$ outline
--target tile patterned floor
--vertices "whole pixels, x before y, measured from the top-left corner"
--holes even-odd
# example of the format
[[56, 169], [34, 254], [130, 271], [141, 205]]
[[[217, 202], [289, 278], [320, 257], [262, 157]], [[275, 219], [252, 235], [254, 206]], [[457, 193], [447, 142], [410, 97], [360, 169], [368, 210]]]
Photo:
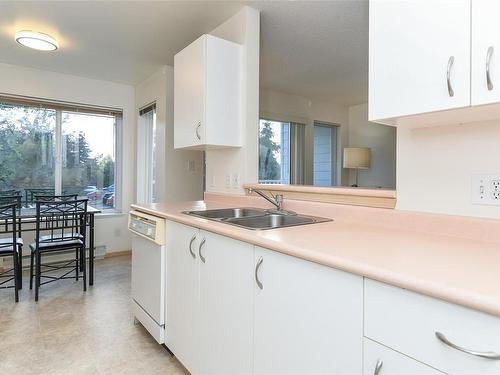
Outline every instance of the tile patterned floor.
[[34, 303], [34, 292], [29, 290], [29, 278], [24, 276], [24, 287], [20, 294], [20, 303], [14, 304], [13, 289], [0, 289], [0, 374], [72, 375], [83, 374], [100, 375], [117, 374], [162, 375], [187, 374], [186, 370], [161, 346], [154, 341], [140, 324], [134, 325], [130, 305], [130, 256], [122, 256], [96, 261], [95, 285], [84, 294], [82, 290], [82, 281], [65, 280], [41, 286], [39, 303]]

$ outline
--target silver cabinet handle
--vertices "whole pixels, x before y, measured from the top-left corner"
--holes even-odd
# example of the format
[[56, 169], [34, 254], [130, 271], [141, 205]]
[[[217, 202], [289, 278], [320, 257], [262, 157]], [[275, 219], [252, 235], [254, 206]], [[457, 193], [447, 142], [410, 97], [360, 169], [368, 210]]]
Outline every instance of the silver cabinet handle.
[[201, 136], [199, 132], [199, 130], [201, 126], [201, 122], [198, 122], [196, 128], [196, 135], [199, 141], [200, 139], [201, 141]]
[[379, 374], [381, 370], [383, 365], [383, 361], [380, 359], [378, 359], [376, 363], [376, 365], [374, 371], [374, 375], [379, 375]]
[[191, 255], [193, 258], [194, 259], [196, 258], [196, 254], [194, 253], [192, 249], [192, 245], [196, 238], [196, 234], [195, 236], [194, 234], [190, 241], [189, 246], [189, 251]]
[[261, 290], [263, 289], [263, 285], [261, 281], [259, 280], [258, 273], [259, 269], [263, 262], [263, 257], [260, 257], [257, 262], [255, 269], [255, 280], [257, 285]]
[[446, 345], [452, 348], [465, 353], [468, 354], [488, 359], [495, 360], [500, 360], [500, 354], [495, 352], [481, 352], [468, 349], [459, 346], [451, 342], [447, 339], [445, 335], [440, 332], [435, 332], [436, 337], [442, 342]]
[[201, 250], [204, 245], [206, 241], [205, 237], [201, 242], [198, 249], [198, 253], [202, 262], [205, 263], [206, 263], [206, 258], [202, 255]]
[[486, 73], [487, 87], [489, 91], [493, 90], [493, 84], [491, 80], [490, 70], [490, 66], [491, 60], [494, 50], [493, 46], [490, 46], [487, 51], [486, 64]]
[[450, 97], [453, 97], [454, 95], [454, 91], [451, 84], [451, 72], [454, 62], [454, 56], [450, 56], [447, 67], [447, 83], [448, 93]]

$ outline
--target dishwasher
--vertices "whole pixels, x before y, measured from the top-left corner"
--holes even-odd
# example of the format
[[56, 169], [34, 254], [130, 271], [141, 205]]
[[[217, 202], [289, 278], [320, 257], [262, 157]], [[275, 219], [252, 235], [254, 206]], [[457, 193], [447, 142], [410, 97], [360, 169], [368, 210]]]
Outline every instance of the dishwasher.
[[138, 211], [132, 210], [129, 214], [128, 228], [132, 233], [132, 283], [131, 287], [132, 299], [132, 311], [135, 319], [140, 322], [159, 344], [163, 344], [165, 339], [166, 279], [165, 219]]

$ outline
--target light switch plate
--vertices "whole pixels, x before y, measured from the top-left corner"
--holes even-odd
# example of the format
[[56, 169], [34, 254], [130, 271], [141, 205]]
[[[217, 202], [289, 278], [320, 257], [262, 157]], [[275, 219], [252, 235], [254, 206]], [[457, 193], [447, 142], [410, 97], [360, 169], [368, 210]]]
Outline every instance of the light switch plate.
[[226, 188], [230, 188], [231, 186], [231, 175], [228, 173], [226, 173], [225, 178], [225, 186]]
[[232, 188], [239, 188], [239, 174], [237, 173], [233, 173], [232, 175], [232, 179], [231, 184], [232, 182]]
[[477, 174], [472, 176], [472, 180], [471, 195], [473, 204], [488, 205], [500, 205], [500, 174]]

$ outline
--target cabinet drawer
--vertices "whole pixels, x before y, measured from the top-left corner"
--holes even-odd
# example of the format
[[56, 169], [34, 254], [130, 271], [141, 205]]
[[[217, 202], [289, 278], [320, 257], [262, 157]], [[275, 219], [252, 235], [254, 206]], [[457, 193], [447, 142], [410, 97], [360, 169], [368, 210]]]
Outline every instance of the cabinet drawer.
[[369, 339], [365, 338], [363, 343], [364, 359], [363, 374], [366, 375], [442, 375], [445, 374], [402, 354], [381, 345]]
[[444, 343], [437, 338], [436, 333], [440, 332], [452, 343], [466, 350], [484, 353], [500, 353], [500, 319], [496, 317], [402, 289], [385, 284], [365, 279], [365, 336], [440, 370], [452, 374], [500, 374], [500, 357], [496, 359], [485, 358], [472, 354], [463, 352]]

